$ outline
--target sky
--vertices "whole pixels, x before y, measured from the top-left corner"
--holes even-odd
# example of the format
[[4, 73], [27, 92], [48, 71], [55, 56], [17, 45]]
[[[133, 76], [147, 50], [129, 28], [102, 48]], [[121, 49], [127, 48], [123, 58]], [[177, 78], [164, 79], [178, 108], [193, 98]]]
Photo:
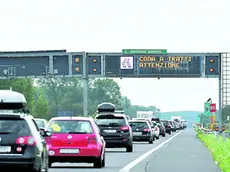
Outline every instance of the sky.
[[[144, 49], [166, 49], [170, 52], [229, 52], [230, 44], [230, 39], [229, 10], [230, 4], [229, 0], [163, 0], [159, 1], [155, 0], [63, 0], [41, 0], [37, 1], [25, 0], [2, 0], [0, 4], [0, 51], [67, 49], [67, 51], [110, 52], [121, 52], [123, 48]], [[143, 105], [154, 105], [164, 111], [194, 110], [203, 111], [203, 105], [206, 100], [211, 97], [214, 102], [218, 103], [218, 83], [217, 79], [158, 79], [154, 78], [146, 79], [134, 78], [136, 79], [115, 79], [121, 87], [122, 94], [129, 97], [131, 100], [132, 104]]]

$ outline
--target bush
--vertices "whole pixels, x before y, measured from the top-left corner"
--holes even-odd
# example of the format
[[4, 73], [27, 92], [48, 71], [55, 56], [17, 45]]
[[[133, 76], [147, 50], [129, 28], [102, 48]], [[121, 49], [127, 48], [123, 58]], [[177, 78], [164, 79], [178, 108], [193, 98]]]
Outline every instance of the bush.
[[217, 161], [220, 168], [223, 172], [230, 172], [230, 139], [222, 140], [224, 139], [220, 136], [216, 137], [215, 135], [211, 134], [203, 134], [198, 128], [197, 132], [197, 136], [204, 144], [210, 151], [211, 152], [213, 157], [215, 161]]

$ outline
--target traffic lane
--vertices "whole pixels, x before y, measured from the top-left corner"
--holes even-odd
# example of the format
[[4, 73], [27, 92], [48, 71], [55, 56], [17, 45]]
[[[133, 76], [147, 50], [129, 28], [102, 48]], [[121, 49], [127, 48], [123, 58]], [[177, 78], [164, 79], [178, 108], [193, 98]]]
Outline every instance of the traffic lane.
[[134, 147], [133, 152], [129, 153], [127, 153], [125, 149], [121, 148], [113, 148], [115, 149], [107, 148], [106, 151], [106, 164], [104, 168], [98, 169], [93, 168], [93, 164], [81, 163], [54, 163], [52, 168], [49, 169], [49, 172], [75, 172], [79, 171], [84, 172], [97, 172], [101, 171], [110, 172], [117, 172], [125, 166], [145, 153], [166, 140], [175, 134], [176, 133], [174, 133], [170, 135], [166, 134], [166, 137], [160, 137], [160, 139], [159, 140], [155, 140], [153, 144], [149, 144], [148, 142], [134, 142]]
[[196, 134], [193, 129], [185, 129], [182, 133], [158, 150], [156, 151], [143, 161], [130, 170], [130, 172], [138, 172], [142, 171], [149, 172], [155, 171], [166, 172], [171, 171], [182, 172], [186, 171], [187, 172], [195, 172], [193, 171], [202, 172], [206, 171], [211, 172], [220, 172], [220, 170], [217, 166], [213, 160], [211, 155], [198, 138], [196, 138]]

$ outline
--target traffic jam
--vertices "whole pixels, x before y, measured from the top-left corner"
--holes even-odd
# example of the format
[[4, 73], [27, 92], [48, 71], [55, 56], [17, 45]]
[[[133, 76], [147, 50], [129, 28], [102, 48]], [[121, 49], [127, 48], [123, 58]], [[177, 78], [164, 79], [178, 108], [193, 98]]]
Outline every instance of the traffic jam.
[[174, 132], [181, 130], [187, 127], [187, 121], [179, 119], [166, 120], [154, 117], [148, 117], [133, 115], [137, 117], [131, 119], [124, 111], [116, 110], [116, 106], [111, 103], [102, 103], [98, 105], [97, 114], [94, 118], [90, 117], [81, 117], [77, 116], [63, 117], [54, 117], [49, 120], [39, 118], [35, 118], [31, 115], [29, 110], [26, 106], [26, 100], [23, 94], [9, 90], [0, 90], [0, 147], [0, 171], [9, 170], [16, 167], [35, 172], [46, 172], [53, 167], [54, 163], [92, 163], [94, 168], [102, 168], [106, 166], [106, 148], [125, 148], [125, 152], [135, 152], [134, 145], [140, 142], [145, 142], [152, 145], [154, 141], [166, 136], [166, 134], [170, 135]]

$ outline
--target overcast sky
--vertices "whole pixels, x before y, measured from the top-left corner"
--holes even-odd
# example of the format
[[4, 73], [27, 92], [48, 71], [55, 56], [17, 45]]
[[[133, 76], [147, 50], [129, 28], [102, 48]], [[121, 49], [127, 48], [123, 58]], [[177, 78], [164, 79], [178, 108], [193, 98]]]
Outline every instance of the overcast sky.
[[[65, 49], [69, 51], [114, 52], [120, 52], [122, 48], [166, 48], [170, 52], [228, 52], [230, 48], [230, 41], [229, 10], [230, 4], [229, 0], [143, 0], [61, 0], [41, 0], [37, 1], [25, 0], [1, 0], [0, 5], [0, 50], [18, 50]], [[122, 90], [122, 93], [130, 98], [133, 104], [144, 105], [155, 105], [163, 111], [186, 110], [203, 110], [203, 102], [212, 97], [213, 101], [218, 103], [218, 81], [215, 79], [162, 79], [158, 80], [153, 78], [151, 79], [117, 79]]]

